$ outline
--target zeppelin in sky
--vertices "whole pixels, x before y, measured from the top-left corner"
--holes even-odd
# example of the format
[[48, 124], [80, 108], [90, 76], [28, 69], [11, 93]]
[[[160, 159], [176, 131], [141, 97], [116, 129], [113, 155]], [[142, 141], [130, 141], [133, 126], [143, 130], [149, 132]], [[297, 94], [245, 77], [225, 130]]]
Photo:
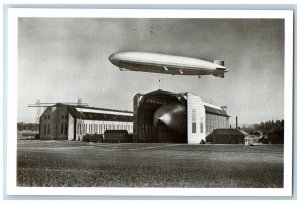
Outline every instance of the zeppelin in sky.
[[202, 75], [212, 75], [218, 77], [224, 78], [224, 73], [230, 70], [224, 66], [224, 61], [220, 60], [216, 60], [212, 62], [207, 61], [195, 58], [180, 56], [161, 54], [157, 53], [139, 52], [118, 52], [113, 54], [109, 58], [110, 62], [116, 66], [120, 68], [121, 71], [136, 71], [147, 72], [168, 74], [177, 75], [196, 75], [200, 77]]

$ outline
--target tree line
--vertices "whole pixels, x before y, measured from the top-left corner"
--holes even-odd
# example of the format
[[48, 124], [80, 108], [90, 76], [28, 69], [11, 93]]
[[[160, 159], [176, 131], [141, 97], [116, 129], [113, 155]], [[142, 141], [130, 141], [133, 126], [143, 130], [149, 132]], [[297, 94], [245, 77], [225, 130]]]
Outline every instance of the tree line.
[[265, 122], [261, 122], [260, 124], [245, 125], [241, 128], [244, 130], [249, 133], [253, 133], [258, 131], [264, 133], [262, 134], [266, 134], [271, 131], [275, 129], [275, 128], [280, 129], [284, 128], [284, 120], [282, 119], [283, 120], [279, 120], [273, 121], [275, 120], [270, 120]]
[[32, 131], [36, 131], [38, 126], [38, 124], [34, 123], [30, 123], [18, 122], [17, 125], [17, 130], [20, 131], [25, 131], [23, 130]]

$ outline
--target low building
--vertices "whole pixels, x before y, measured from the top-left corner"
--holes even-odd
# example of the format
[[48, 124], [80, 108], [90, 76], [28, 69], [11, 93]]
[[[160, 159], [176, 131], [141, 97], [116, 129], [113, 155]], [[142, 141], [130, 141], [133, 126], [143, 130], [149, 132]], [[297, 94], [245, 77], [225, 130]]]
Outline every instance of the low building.
[[99, 108], [80, 106], [61, 104], [63, 103], [58, 103], [54, 105], [47, 107], [43, 113], [40, 118], [40, 123], [39, 127], [40, 139], [44, 139], [49, 140], [53, 139], [62, 140], [80, 140], [81, 137], [86, 134], [103, 134], [107, 130], [125, 130], [129, 133], [133, 133], [133, 113], [129, 111], [125, 111]]
[[[238, 129], [214, 129], [213, 132], [206, 136], [206, 142], [213, 144], [245, 144], [245, 139], [249, 134], [246, 132], [242, 130]], [[247, 140], [246, 142], [248, 142]]]
[[104, 134], [105, 137], [104, 142], [112, 142], [123, 143], [127, 143], [132, 142], [132, 134], [129, 135], [127, 131], [128, 130], [106, 130]]

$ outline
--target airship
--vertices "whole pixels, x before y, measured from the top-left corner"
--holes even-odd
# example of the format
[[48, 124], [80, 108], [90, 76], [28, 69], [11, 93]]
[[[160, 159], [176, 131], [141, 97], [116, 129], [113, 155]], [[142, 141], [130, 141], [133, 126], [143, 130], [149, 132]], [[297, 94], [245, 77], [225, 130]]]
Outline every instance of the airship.
[[224, 78], [224, 73], [229, 71], [231, 69], [224, 67], [224, 60], [215, 60], [212, 62], [196, 58], [181, 56], [163, 54], [159, 53], [141, 52], [118, 52], [109, 56], [109, 61], [114, 65], [118, 67], [122, 71], [130, 71], [145, 72], [166, 74], [177, 75], [195, 75], [199, 77], [199, 78], [203, 75], [212, 75], [218, 77]]
[[181, 133], [185, 133], [186, 131], [186, 107], [182, 104], [175, 103], [171, 103], [171, 104], [164, 105], [158, 108], [155, 112], [153, 116], [153, 122], [155, 127], [157, 127], [159, 123], [161, 123], [174, 130]]

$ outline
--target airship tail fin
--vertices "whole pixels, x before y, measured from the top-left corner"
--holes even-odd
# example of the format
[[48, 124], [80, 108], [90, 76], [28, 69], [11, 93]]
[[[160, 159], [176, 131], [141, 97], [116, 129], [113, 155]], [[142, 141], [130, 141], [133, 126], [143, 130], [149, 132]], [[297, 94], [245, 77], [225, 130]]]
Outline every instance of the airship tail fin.
[[223, 66], [224, 66], [224, 60], [214, 60], [213, 63]]
[[218, 77], [224, 78], [224, 73], [216, 73], [218, 74], [213, 74], [213, 76]]

